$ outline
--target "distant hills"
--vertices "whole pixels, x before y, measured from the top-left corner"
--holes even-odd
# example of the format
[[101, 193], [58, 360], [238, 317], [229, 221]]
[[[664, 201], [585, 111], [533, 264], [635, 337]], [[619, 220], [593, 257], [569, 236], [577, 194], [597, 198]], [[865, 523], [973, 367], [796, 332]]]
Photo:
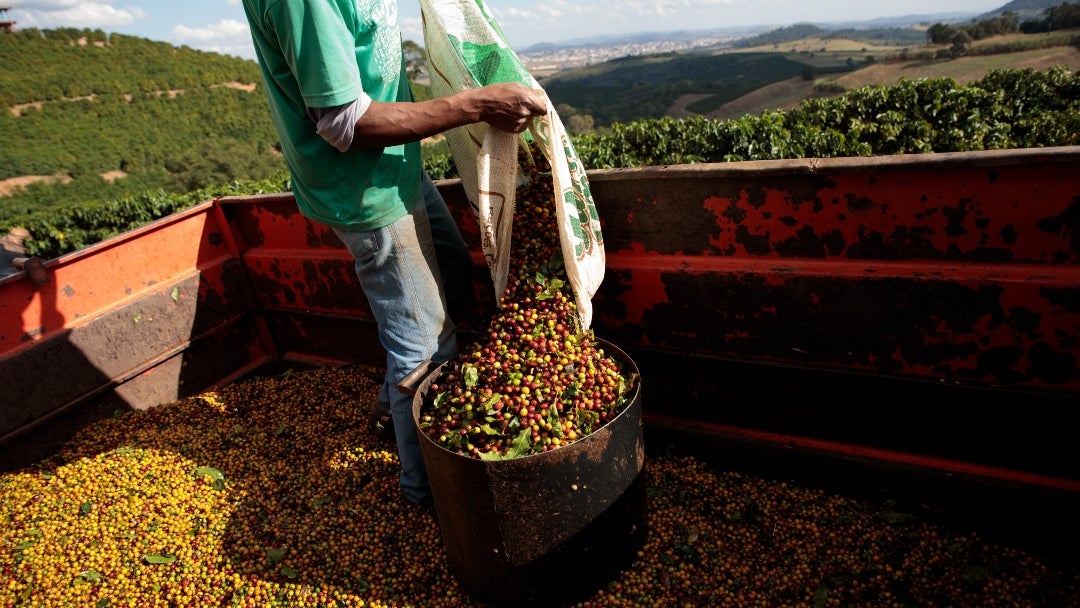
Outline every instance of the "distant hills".
[[1022, 17], [1040, 14], [1046, 9], [1063, 4], [1060, 0], [1012, 0], [998, 9], [979, 16], [979, 18], [991, 17], [1008, 12], [1016, 13]]
[[853, 27], [830, 29], [813, 24], [797, 24], [734, 41], [732, 46], [736, 48], [750, 48], [765, 45], [776, 45], [813, 38], [840, 38], [845, 37], [858, 40], [875, 41], [896, 45], [917, 45], [926, 42], [926, 34], [924, 30], [913, 27], [880, 27], [868, 29]]
[[[906, 28], [930, 25], [936, 23], [957, 23], [988, 18], [1008, 12], [1016, 13], [1022, 20], [1039, 17], [1046, 9], [1063, 4], [1060, 0], [1013, 0], [994, 10], [984, 13], [951, 11], [935, 13], [912, 14], [857, 21], [811, 22], [822, 30], [893, 28]], [[715, 38], [738, 39], [757, 35], [780, 29], [773, 25], [758, 25], [667, 31], [642, 31], [616, 35], [600, 35], [583, 38], [570, 39], [556, 43], [540, 43], [518, 50], [522, 54], [550, 51], [560, 49], [598, 47], [614, 45], [643, 44], [660, 41], [690, 40], [704, 38]]]

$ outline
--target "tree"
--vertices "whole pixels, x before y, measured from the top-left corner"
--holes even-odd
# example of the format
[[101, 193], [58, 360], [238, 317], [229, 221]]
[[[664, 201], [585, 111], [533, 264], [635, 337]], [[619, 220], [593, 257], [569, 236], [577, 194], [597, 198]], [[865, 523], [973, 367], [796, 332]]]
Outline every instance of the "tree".
[[1071, 28], [1080, 26], [1080, 4], [1064, 3], [1058, 6], [1049, 8], [1044, 11], [1047, 16], [1048, 30], [1055, 30]]
[[427, 76], [427, 68], [426, 64], [427, 60], [426, 50], [418, 44], [410, 40], [405, 40], [402, 46], [407, 75], [410, 80], [417, 80]]
[[946, 44], [952, 42], [958, 31], [954, 26], [942, 23], [936, 23], [927, 28], [927, 33], [928, 41], [932, 44]]
[[567, 119], [566, 126], [567, 130], [572, 134], [583, 134], [592, 132], [594, 129], [594, 118], [590, 115], [574, 114]]

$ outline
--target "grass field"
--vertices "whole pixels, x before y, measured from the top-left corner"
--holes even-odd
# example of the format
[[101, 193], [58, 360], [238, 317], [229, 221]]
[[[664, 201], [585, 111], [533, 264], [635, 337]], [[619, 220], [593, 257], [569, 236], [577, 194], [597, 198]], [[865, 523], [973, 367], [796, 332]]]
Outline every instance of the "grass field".
[[831, 80], [847, 89], [874, 84], [892, 84], [903, 78], [952, 78], [962, 84], [980, 79], [992, 70], [1007, 68], [1032, 68], [1040, 71], [1057, 65], [1064, 65], [1074, 72], [1080, 69], [1080, 49], [1068, 46], [1063, 46], [1007, 54], [966, 57], [945, 60], [925, 61], [891, 61], [874, 64], [853, 72], [837, 76]]
[[831, 39], [812, 37], [786, 43], [764, 45], [739, 49], [738, 52], [770, 52], [803, 53], [869, 53], [881, 55], [897, 52], [901, 47], [894, 44], [885, 44], [849, 39]]
[[[748, 114], [757, 114], [766, 110], [785, 110], [796, 106], [804, 100], [815, 94], [814, 82], [800, 77], [794, 77], [768, 85], [751, 92], [723, 105], [718, 109], [708, 113], [708, 117], [724, 120], [735, 119]], [[668, 110], [668, 115], [677, 118], [685, 118], [695, 114], [685, 109], [686, 107], [702, 99], [701, 95], [688, 95], [682, 97]]]

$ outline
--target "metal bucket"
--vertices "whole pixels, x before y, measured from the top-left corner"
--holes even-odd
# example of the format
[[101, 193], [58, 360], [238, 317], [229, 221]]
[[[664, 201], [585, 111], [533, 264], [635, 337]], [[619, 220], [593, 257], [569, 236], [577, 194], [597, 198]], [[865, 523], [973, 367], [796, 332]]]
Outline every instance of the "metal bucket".
[[[450, 452], [427, 437], [419, 428], [419, 418], [432, 382], [441, 375], [442, 365], [424, 379], [414, 396], [413, 415], [431, 485], [435, 508], [451, 571], [464, 588], [478, 599], [493, 605], [542, 606], [575, 601], [592, 594], [634, 560], [646, 537], [644, 458], [640, 377], [633, 388], [630, 404], [615, 418], [581, 440], [553, 451], [502, 461], [484, 461]], [[638, 374], [637, 366], [623, 351], [600, 339], [604, 352], [620, 363], [625, 375]]]

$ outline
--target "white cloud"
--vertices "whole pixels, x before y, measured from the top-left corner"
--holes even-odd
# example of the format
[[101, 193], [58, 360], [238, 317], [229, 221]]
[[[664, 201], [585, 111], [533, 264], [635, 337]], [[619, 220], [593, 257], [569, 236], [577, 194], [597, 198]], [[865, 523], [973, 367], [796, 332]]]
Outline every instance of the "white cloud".
[[50, 28], [55, 27], [70, 27], [76, 23], [83, 28], [109, 28], [131, 25], [137, 21], [146, 17], [145, 13], [137, 7], [120, 9], [107, 2], [80, 0], [30, 0], [20, 2], [18, 8], [12, 7], [12, 16], [23, 27]]
[[542, 4], [536, 7], [537, 11], [542, 17], [555, 20], [563, 18], [566, 14], [565, 10], [553, 5], [548, 5]]
[[500, 21], [508, 17], [513, 18], [531, 18], [533, 14], [532, 10], [519, 9], [511, 6], [507, 6], [499, 9], [492, 9], [492, 12], [496, 19], [496, 21]]
[[249, 27], [246, 23], [231, 19], [223, 19], [217, 23], [199, 28], [194, 28], [183, 25], [174, 26], [172, 32], [175, 39], [182, 43], [202, 43], [228, 39], [245, 38], [250, 36]]
[[195, 28], [182, 25], [175, 25], [172, 30], [172, 43], [179, 45], [185, 45], [202, 50], [253, 59], [254, 53], [248, 24], [234, 19], [224, 19], [219, 22], [202, 27]]
[[399, 18], [399, 26], [403, 39], [412, 41], [422, 45], [423, 41], [422, 20], [417, 17], [405, 17], [403, 16]]

